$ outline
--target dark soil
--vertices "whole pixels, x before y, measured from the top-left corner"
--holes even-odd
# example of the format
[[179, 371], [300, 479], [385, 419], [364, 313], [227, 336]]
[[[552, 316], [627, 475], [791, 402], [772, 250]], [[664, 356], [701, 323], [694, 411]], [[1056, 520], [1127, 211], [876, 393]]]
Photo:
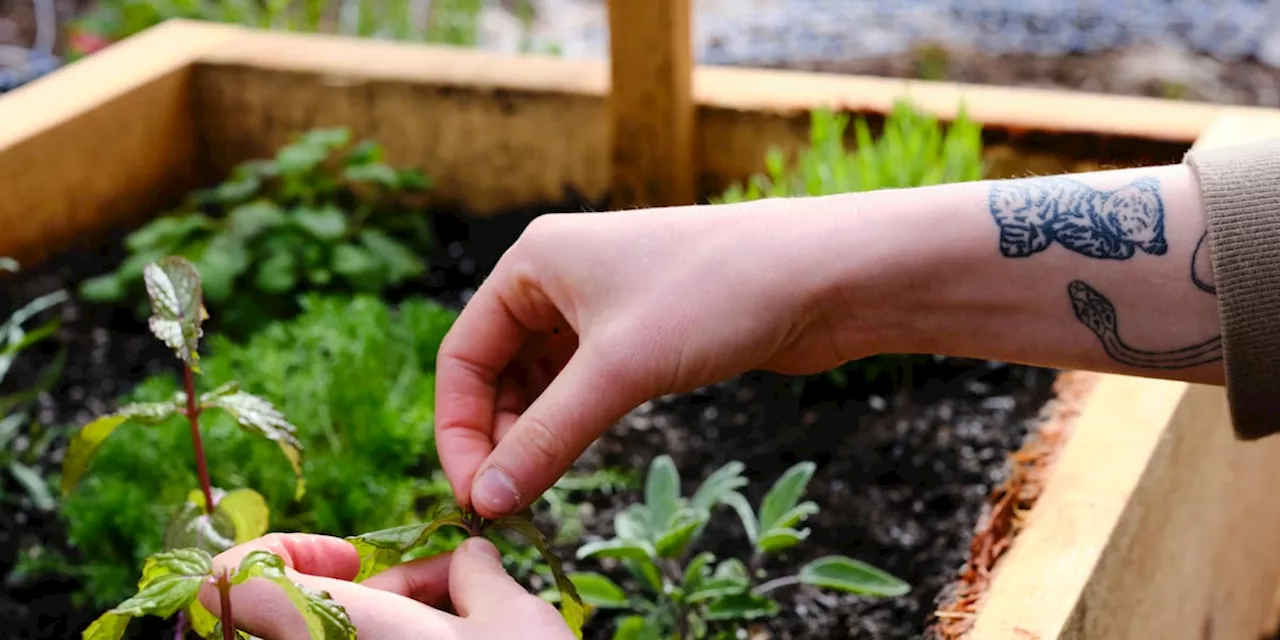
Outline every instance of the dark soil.
[[[914, 638], [926, 633], [937, 598], [967, 558], [968, 544], [987, 494], [1004, 478], [1006, 455], [1020, 446], [1040, 407], [1051, 398], [1052, 371], [969, 361], [949, 361], [930, 368], [928, 381], [912, 389], [910, 401], [888, 408], [881, 397], [852, 391], [843, 394], [823, 381], [812, 381], [802, 393], [787, 390], [793, 381], [769, 373], [753, 373], [692, 393], [658, 399], [637, 409], [585, 454], [580, 463], [584, 469], [603, 465], [645, 468], [655, 455], [671, 453], [684, 477], [686, 494], [695, 490], [699, 481], [727, 461], [744, 461], [752, 481], [746, 495], [756, 505], [774, 480], [796, 461], [811, 460], [819, 465], [807, 495], [823, 508], [809, 523], [812, 537], [785, 557], [766, 565], [771, 577], [787, 575], [809, 560], [829, 554], [847, 555], [874, 564], [912, 583], [913, 593], [894, 599], [861, 598], [805, 588], [779, 591], [784, 610], [791, 612], [760, 628], [775, 638]], [[748, 548], [735, 515], [727, 509], [719, 512], [701, 547], [721, 557], [747, 558]], [[586, 531], [605, 536], [611, 534], [613, 513], [641, 497], [637, 492], [595, 502], [586, 522]], [[603, 628], [593, 638], [607, 638], [610, 630]]]
[[[766, 566], [775, 576], [819, 555], [840, 553], [871, 562], [909, 581], [916, 588], [909, 596], [888, 600], [863, 599], [800, 589], [779, 592], [788, 613], [767, 626], [776, 638], [917, 638], [924, 630], [938, 594], [965, 560], [967, 544], [987, 492], [1002, 478], [1006, 455], [1022, 443], [1029, 421], [1050, 395], [1051, 371], [967, 361], [946, 361], [917, 372], [909, 403], [883, 399], [889, 389], [835, 388], [824, 379], [801, 380], [755, 372], [689, 394], [660, 398], [637, 409], [584, 455], [580, 466], [623, 465], [642, 468], [663, 451], [674, 456], [690, 491], [711, 471], [730, 459], [746, 462], [753, 481], [747, 496], [757, 504], [768, 485], [797, 460], [814, 460], [819, 466], [808, 495], [824, 508], [811, 522], [813, 537], [789, 556]], [[147, 376], [173, 366], [171, 356], [127, 310], [75, 301], [58, 311], [65, 323], [54, 342], [20, 359], [9, 380], [28, 380], [63, 345], [69, 354], [59, 386], [38, 400], [40, 420], [56, 425], [76, 424], [111, 407], [118, 395]], [[462, 303], [528, 221], [542, 212], [593, 209], [593, 205], [576, 202], [482, 221], [440, 216], [441, 253], [430, 277], [414, 289], [456, 304]], [[0, 617], [14, 638], [73, 638], [94, 615], [70, 602], [75, 585], [61, 578], [10, 578], [0, 589]], [[81, 247], [4, 283], [0, 308], [9, 310], [39, 294], [75, 284], [116, 264], [122, 255], [117, 237], [103, 246]], [[0, 572], [9, 575], [19, 550], [36, 543], [56, 548], [66, 544], [55, 515], [6, 504], [0, 505]], [[723, 512], [704, 537], [705, 548], [726, 556], [746, 548], [736, 519]], [[624, 494], [600, 499], [585, 507], [587, 532], [609, 536], [613, 513], [637, 496]], [[45, 470], [56, 469], [61, 441], [45, 457]], [[609, 637], [608, 624], [597, 624], [596, 638]]]

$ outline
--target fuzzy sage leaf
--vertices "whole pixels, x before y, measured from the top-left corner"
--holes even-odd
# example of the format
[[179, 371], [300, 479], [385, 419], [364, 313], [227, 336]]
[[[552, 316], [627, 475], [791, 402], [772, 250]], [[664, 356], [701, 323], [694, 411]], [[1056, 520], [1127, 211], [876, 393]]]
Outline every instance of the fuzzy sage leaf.
[[202, 583], [211, 576], [212, 568], [212, 557], [206, 552], [196, 549], [178, 549], [158, 553], [151, 556], [146, 561], [136, 594], [105, 613], [91, 624], [83, 633], [83, 640], [116, 640], [122, 637], [131, 618], [151, 615], [166, 618], [195, 602]]
[[839, 590], [855, 594], [894, 597], [907, 594], [911, 588], [908, 583], [884, 571], [854, 559], [842, 556], [827, 556], [813, 561], [802, 567], [798, 574], [800, 582], [814, 586]]
[[152, 315], [149, 319], [149, 326], [153, 334], [168, 346], [194, 371], [199, 372], [199, 341], [203, 334], [202, 324], [209, 317], [203, 305], [200, 274], [192, 263], [178, 256], [171, 256], [146, 266], [143, 273], [145, 286], [151, 302]]
[[254, 577], [260, 577], [272, 581], [282, 588], [286, 596], [302, 616], [312, 640], [356, 640], [356, 630], [345, 609], [326, 592], [309, 589], [296, 583], [287, 576], [284, 561], [277, 555], [267, 550], [259, 549], [251, 552], [242, 560], [236, 573], [231, 580], [231, 585], [238, 585]]
[[127, 422], [148, 426], [156, 425], [179, 413], [182, 409], [174, 402], [157, 402], [155, 403], [136, 403], [127, 405], [110, 414], [102, 416], [84, 425], [70, 440], [62, 467], [61, 488], [64, 495], [69, 493], [87, 470], [93, 457], [111, 434], [120, 426]]
[[267, 400], [240, 390], [235, 383], [229, 383], [201, 396], [201, 406], [206, 409], [215, 408], [225, 411], [232, 415], [242, 428], [277, 443], [293, 468], [296, 478], [295, 501], [305, 494], [305, 481], [302, 471], [302, 444], [296, 435], [297, 429], [278, 409]]

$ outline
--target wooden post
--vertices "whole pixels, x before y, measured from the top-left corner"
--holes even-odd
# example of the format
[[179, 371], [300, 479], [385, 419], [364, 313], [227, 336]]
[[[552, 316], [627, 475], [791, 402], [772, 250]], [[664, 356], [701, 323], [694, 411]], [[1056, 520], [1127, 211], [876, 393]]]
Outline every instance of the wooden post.
[[669, 206], [694, 203], [697, 197], [694, 132], [695, 107], [692, 96], [693, 55], [691, 38], [692, 0], [608, 0], [611, 55], [611, 87], [609, 97], [611, 156], [611, 198], [615, 207]]

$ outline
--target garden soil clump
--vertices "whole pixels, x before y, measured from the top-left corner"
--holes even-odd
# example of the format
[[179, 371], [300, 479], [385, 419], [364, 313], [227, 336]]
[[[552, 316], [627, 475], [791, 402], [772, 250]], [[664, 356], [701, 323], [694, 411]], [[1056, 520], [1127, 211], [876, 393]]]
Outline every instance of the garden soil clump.
[[[965, 360], [946, 360], [914, 370], [908, 398], [897, 395], [890, 385], [836, 387], [822, 376], [803, 380], [765, 373], [752, 373], [689, 393], [659, 398], [634, 410], [584, 454], [578, 465], [584, 471], [605, 466], [644, 469], [657, 454], [670, 453], [682, 474], [687, 495], [711, 472], [729, 460], [742, 460], [753, 483], [743, 491], [755, 505], [772, 482], [796, 461], [813, 460], [818, 468], [806, 496], [822, 508], [808, 523], [813, 535], [788, 554], [765, 565], [771, 577], [794, 572], [808, 560], [830, 554], [846, 555], [876, 565], [911, 583], [913, 592], [897, 599], [861, 598], [802, 588], [779, 590], [783, 615], [760, 625], [758, 638], [919, 638], [931, 624], [938, 598], [967, 560], [970, 539], [989, 494], [1005, 477], [1008, 456], [1020, 447], [1052, 393], [1054, 371]], [[64, 322], [57, 339], [23, 356], [8, 379], [28, 381], [62, 344], [69, 355], [61, 381], [39, 403], [39, 419], [51, 425], [72, 426], [111, 408], [119, 395], [148, 376], [174, 367], [172, 356], [126, 307], [88, 305], [74, 300], [59, 309]], [[543, 212], [591, 210], [599, 207], [574, 203], [465, 222], [451, 216], [437, 217], [440, 250], [426, 281], [394, 295], [428, 294], [454, 306], [462, 304], [529, 220]], [[67, 595], [75, 588], [68, 581], [9, 578], [0, 588], [0, 616], [19, 637], [72, 637], [98, 613], [77, 608]], [[5, 310], [59, 286], [73, 292], [81, 280], [113, 268], [123, 256], [118, 237], [105, 246], [71, 251], [39, 267], [0, 282]], [[67, 552], [56, 515], [0, 503], [0, 572], [10, 575], [19, 547], [37, 543]], [[700, 545], [722, 557], [746, 558], [747, 544], [734, 513], [720, 509]], [[613, 514], [641, 496], [635, 491], [593, 497], [583, 512], [587, 538], [611, 535]], [[596, 569], [594, 564], [573, 561], [576, 544], [558, 549], [570, 569]], [[56, 472], [65, 437], [45, 457], [44, 472]], [[599, 619], [590, 638], [610, 638], [612, 625]], [[205, 329], [216, 332], [216, 316]]]

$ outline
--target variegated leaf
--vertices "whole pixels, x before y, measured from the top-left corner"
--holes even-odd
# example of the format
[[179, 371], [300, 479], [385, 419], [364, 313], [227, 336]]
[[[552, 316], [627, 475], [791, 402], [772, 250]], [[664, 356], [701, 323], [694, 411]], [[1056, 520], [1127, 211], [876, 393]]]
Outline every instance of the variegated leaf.
[[63, 460], [61, 486], [64, 495], [70, 492], [89, 467], [92, 458], [116, 428], [127, 422], [132, 422], [143, 425], [153, 425], [158, 424], [179, 413], [183, 410], [180, 406], [171, 402], [157, 402], [155, 403], [136, 403], [127, 405], [110, 414], [104, 415], [85, 425], [71, 438]]
[[149, 327], [155, 336], [175, 351], [179, 358], [194, 370], [199, 372], [199, 341], [203, 334], [202, 325], [208, 315], [203, 305], [200, 274], [192, 263], [178, 256], [170, 256], [156, 263], [148, 264], [144, 269], [144, 281], [148, 295], [151, 301], [152, 315], [149, 319]]
[[267, 400], [239, 390], [230, 391], [230, 387], [225, 385], [220, 390], [205, 395], [202, 399], [203, 406], [207, 408], [219, 408], [231, 414], [243, 428], [277, 443], [293, 468], [297, 479], [295, 499], [300, 499], [305, 492], [305, 482], [302, 472], [302, 445], [296, 434], [297, 428], [275, 407]]
[[283, 559], [270, 551], [259, 549], [250, 552], [241, 562], [238, 570], [231, 581], [233, 585], [240, 584], [254, 577], [262, 577], [279, 585], [289, 600], [303, 617], [310, 637], [314, 640], [356, 640], [356, 630], [345, 609], [326, 592], [309, 589], [296, 583], [287, 576]]

